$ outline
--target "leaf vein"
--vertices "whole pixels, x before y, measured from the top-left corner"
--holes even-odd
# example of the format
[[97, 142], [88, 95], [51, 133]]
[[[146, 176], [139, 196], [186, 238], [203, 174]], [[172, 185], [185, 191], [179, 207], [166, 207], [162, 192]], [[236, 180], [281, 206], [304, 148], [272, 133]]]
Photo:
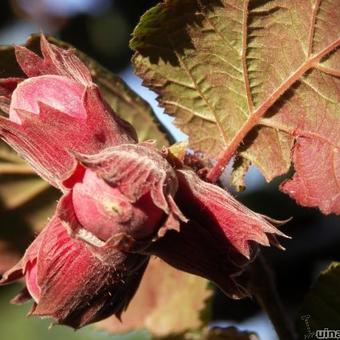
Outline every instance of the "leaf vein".
[[242, 141], [254, 126], [258, 124], [259, 121], [262, 117], [278, 100], [297, 80], [301, 79], [305, 72], [309, 70], [319, 63], [320, 60], [340, 45], [340, 37], [331, 43], [318, 53], [312, 56], [304, 62], [269, 96], [263, 102], [249, 117], [247, 121], [246, 120], [238, 132], [232, 139], [225, 150], [219, 157], [217, 162], [210, 171], [207, 177], [209, 181], [214, 182], [219, 178], [224, 168], [236, 151]]
[[235, 70], [241, 74], [243, 73], [241, 69], [237, 68], [236, 66], [229, 62], [221, 56], [217, 54], [213, 53], [212, 54], [209, 50], [209, 52], [203, 53], [201, 54], [208, 54], [210, 56], [214, 56], [221, 60], [223, 62], [227, 65], [232, 67]]
[[322, 72], [332, 76], [339, 77], [340, 77], [340, 70], [338, 70], [333, 68], [322, 66], [321, 64], [317, 64], [319, 65], [316, 65], [316, 68]]
[[[216, 33], [230, 48], [234, 50], [239, 54], [239, 52], [235, 46], [234, 46], [226, 39], [225, 39], [224, 35], [220, 32], [212, 21], [210, 17], [207, 15], [205, 11], [200, 12], [207, 21]], [[200, 0], [198, 0], [201, 10], [203, 6]]]
[[333, 104], [338, 105], [338, 103], [325, 95], [312, 85], [303, 77], [302, 76], [301, 81], [324, 99], [329, 102]]
[[221, 135], [225, 144], [227, 145], [228, 141], [228, 139], [221, 123], [218, 118], [217, 114], [209, 102], [200, 89], [195, 80], [192, 74], [182, 58], [179, 54], [178, 52], [175, 52], [178, 59], [182, 65], [182, 66], [184, 70], [191, 79], [195, 85], [195, 87], [198, 93], [204, 101], [208, 107], [211, 112], [214, 116]]
[[338, 149], [334, 148], [332, 151], [331, 155], [332, 159], [331, 165], [334, 178], [335, 178], [335, 182], [339, 191], [338, 195], [340, 195], [340, 178], [337, 177], [337, 172], [335, 168], [335, 156], [338, 152]]
[[244, 3], [243, 8], [242, 29], [242, 46], [241, 59], [243, 71], [243, 75], [246, 94], [248, 110], [249, 114], [254, 111], [254, 106], [251, 91], [248, 72], [247, 61], [246, 57], [247, 55], [247, 32], [248, 14], [248, 10], [249, 0], [245, 0]]
[[309, 58], [313, 50], [313, 41], [314, 39], [317, 14], [320, 7], [321, 0], [316, 0], [316, 2], [313, 7], [311, 16], [311, 20], [309, 29], [308, 38], [308, 46], [307, 55]]
[[[209, 118], [203, 115], [198, 112], [191, 109], [186, 106], [181, 104], [177, 102], [165, 100], [165, 101], [162, 102], [163, 104], [168, 105], [175, 106], [186, 111], [190, 113], [194, 116], [200, 117], [201, 118], [207, 121], [214, 123], [216, 123], [216, 120], [214, 119]], [[188, 120], [189, 121], [191, 118]]]

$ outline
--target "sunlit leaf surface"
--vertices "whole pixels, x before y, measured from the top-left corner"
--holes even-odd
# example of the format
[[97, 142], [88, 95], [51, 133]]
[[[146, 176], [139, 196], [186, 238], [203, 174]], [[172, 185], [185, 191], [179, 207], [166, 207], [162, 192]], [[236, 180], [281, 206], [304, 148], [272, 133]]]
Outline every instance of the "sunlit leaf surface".
[[293, 178], [282, 185], [281, 189], [304, 206], [319, 207], [323, 213], [340, 213], [340, 155], [339, 151], [340, 109], [340, 8], [338, 0], [274, 0], [270, 1], [250, 0], [168, 0], [161, 3], [147, 12], [142, 18], [134, 33], [130, 46], [137, 51], [133, 60], [137, 74], [143, 78], [145, 84], [159, 94], [159, 102], [168, 112], [176, 117], [176, 125], [189, 135], [191, 147], [204, 152], [218, 161], [208, 178], [215, 180], [236, 152], [257, 166], [268, 181], [287, 172], [292, 161], [295, 171]]

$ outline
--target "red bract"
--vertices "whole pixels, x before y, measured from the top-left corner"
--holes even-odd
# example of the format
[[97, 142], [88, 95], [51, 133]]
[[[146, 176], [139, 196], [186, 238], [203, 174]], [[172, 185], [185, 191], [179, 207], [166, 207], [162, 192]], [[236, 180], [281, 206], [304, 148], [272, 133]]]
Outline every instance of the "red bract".
[[148, 250], [151, 254], [155, 254], [173, 266], [185, 271], [208, 278], [214, 282], [230, 297], [239, 298], [248, 294], [238, 283], [237, 277], [248, 262], [255, 257], [258, 243], [265, 246], [272, 244], [280, 246], [275, 236], [286, 236], [267, 221], [263, 217], [246, 208], [224, 190], [214, 185], [204, 182], [192, 170], [181, 169], [176, 172], [180, 184], [176, 197], [176, 202], [181, 208], [185, 216], [189, 219], [189, 223], [182, 224], [180, 233], [170, 231], [160, 240], [152, 244]]
[[4, 275], [1, 281], [4, 285], [25, 276], [26, 288], [12, 302], [21, 303], [33, 297], [35, 302], [30, 313], [32, 315], [53, 317], [57, 322], [77, 328], [106, 317], [114, 313], [119, 316], [126, 307], [138, 286], [143, 273], [148, 261], [148, 257], [136, 254], [125, 254], [117, 250], [110, 249], [109, 251], [104, 247], [97, 251], [101, 258], [94, 256], [90, 246], [85, 243], [70, 237], [58, 216], [55, 216], [27, 250], [23, 258], [17, 265]]
[[73, 53], [49, 44], [42, 35], [41, 42], [42, 58], [22, 47], [16, 47], [17, 60], [29, 78], [25, 80], [13, 78], [0, 81], [0, 105], [9, 115], [9, 119], [0, 117], [0, 131], [2, 138], [15, 148], [35, 169], [39, 174], [64, 192], [55, 215], [30, 247], [19, 264], [5, 274], [2, 283], [8, 283], [25, 276], [26, 288], [13, 302], [21, 302], [31, 297], [36, 301], [31, 314], [53, 317], [57, 322], [77, 328], [112, 314], [119, 316], [127, 306], [136, 291], [150, 255], [157, 255], [175, 267], [204, 277], [218, 284], [227, 295], [237, 298], [245, 294], [236, 277], [256, 254], [257, 245], [278, 244], [274, 236], [285, 236], [264, 218], [243, 206], [221, 188], [203, 181], [191, 170], [183, 166], [179, 160], [168, 162], [165, 154], [158, 151], [152, 142], [136, 143], [135, 132], [128, 124], [117, 117], [103, 100], [86, 67]]
[[0, 116], [0, 131], [3, 139], [28, 161], [39, 174], [53, 185], [65, 190], [65, 181], [71, 176], [77, 165], [73, 152], [79, 152], [87, 154], [93, 154], [110, 146], [125, 143], [134, 143], [136, 139], [135, 131], [128, 123], [121, 120], [102, 99], [98, 87], [92, 82], [90, 73], [86, 66], [77, 58], [73, 51], [67, 51], [52, 45], [42, 35], [41, 44], [42, 58], [24, 47], [16, 46], [16, 55], [18, 63], [29, 78], [25, 79], [14, 78], [2, 79], [0, 83], [1, 108], [9, 114], [9, 119]]
[[[85, 175], [81, 183], [76, 184], [72, 191], [72, 198], [76, 216], [85, 228], [97, 236], [102, 233], [109, 233], [101, 240], [106, 240], [117, 231], [128, 233], [134, 238], [139, 240], [145, 237], [149, 237], [156, 233], [161, 236], [169, 229], [179, 230], [180, 222], [187, 221], [174, 201], [174, 197], [178, 189], [178, 181], [175, 170], [171, 166], [154, 147], [152, 143], [143, 143], [139, 144], [125, 144], [106, 149], [96, 155], [78, 155], [77, 157], [83, 166], [87, 168]], [[99, 223], [94, 223], [95, 216]], [[104, 228], [99, 228], [99, 224]]]

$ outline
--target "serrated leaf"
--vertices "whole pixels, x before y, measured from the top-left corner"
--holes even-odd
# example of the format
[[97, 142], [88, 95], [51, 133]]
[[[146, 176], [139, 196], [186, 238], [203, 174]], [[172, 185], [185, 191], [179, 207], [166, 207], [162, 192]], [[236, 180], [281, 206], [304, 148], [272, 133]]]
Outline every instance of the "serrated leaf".
[[[338, 330], [340, 335], [340, 291], [339, 293], [340, 285], [340, 263], [335, 262], [328, 267], [320, 276], [305, 299], [302, 305], [297, 322], [298, 324], [298, 331], [302, 339], [309, 335], [311, 339], [315, 338], [315, 331], [327, 328], [331, 330]], [[327, 336], [323, 338], [332, 338]]]
[[122, 316], [122, 323], [113, 317], [111, 317], [98, 324], [98, 327], [111, 331], [113, 333], [124, 333], [139, 329], [145, 329], [155, 336], [167, 336], [201, 328], [205, 325], [207, 321], [202, 313], [206, 311], [208, 300], [212, 293], [208, 286], [208, 282], [201, 278], [177, 270], [158, 259], [152, 259], [145, 273], [141, 284], [127, 311]]
[[[150, 139], [155, 139], [159, 147], [166, 146], [173, 142], [173, 138], [169, 132], [160, 122], [153, 111], [150, 105], [127, 86], [123, 80], [106, 69], [84, 53], [76, 49], [76, 53], [81, 60], [85, 63], [90, 70], [93, 77], [94, 82], [98, 84], [106, 101], [118, 115], [132, 124], [136, 130], [140, 141], [144, 141]], [[27, 46], [34, 50], [39, 50], [40, 37], [34, 34], [27, 42]], [[49, 36], [48, 40], [54, 44], [64, 48], [75, 48], [69, 44]]]
[[159, 94], [159, 102], [168, 112], [176, 117], [175, 124], [189, 135], [191, 147], [205, 152], [211, 157], [217, 159], [217, 163], [208, 178], [215, 181], [233, 155], [237, 153], [257, 166], [268, 181], [287, 172], [293, 159], [295, 174], [291, 180], [283, 184], [282, 189], [302, 205], [318, 207], [325, 213], [340, 213], [340, 162], [339, 149], [340, 109], [340, 24], [340, 7], [337, 0], [274, 0], [270, 1], [246, 0], [167, 0], [154, 7], [143, 16], [133, 35], [131, 47], [137, 51], [133, 59], [137, 74], [143, 78], [144, 83]]

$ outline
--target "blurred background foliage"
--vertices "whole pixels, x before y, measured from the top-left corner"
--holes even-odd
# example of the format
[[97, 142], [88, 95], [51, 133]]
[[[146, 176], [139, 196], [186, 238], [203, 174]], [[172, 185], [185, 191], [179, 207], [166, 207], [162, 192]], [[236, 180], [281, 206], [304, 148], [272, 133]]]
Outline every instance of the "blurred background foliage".
[[[133, 74], [130, 67], [130, 58], [132, 54], [128, 47], [130, 35], [140, 16], [149, 8], [158, 2], [154, 0], [135, 1], [127, 0], [2, 0], [0, 12], [0, 44], [24, 43], [30, 33], [44, 31], [72, 44], [115, 73], [119, 73], [135, 91], [139, 92], [145, 100], [149, 101], [160, 118], [178, 141], [186, 137], [171, 125], [171, 120], [157, 107], [154, 95], [141, 86], [140, 81]], [[293, 220], [283, 227], [283, 231], [294, 238], [283, 242], [288, 251], [282, 252], [272, 249], [265, 249], [265, 255], [272, 264], [282, 299], [290, 315], [297, 320], [300, 318], [299, 305], [318, 275], [331, 261], [340, 260], [340, 237], [339, 218], [332, 216], [324, 216], [318, 210], [299, 207], [285, 195], [277, 190], [277, 180], [268, 185], [255, 169], [252, 167], [246, 178], [247, 190], [241, 194], [237, 194], [238, 198], [250, 208], [278, 219], [285, 219], [293, 215]], [[54, 208], [58, 195], [57, 191], [37, 179], [30, 169], [21, 161], [15, 158], [6, 146], [0, 146], [0, 271], [3, 272], [16, 262], [26, 247], [34, 238], [36, 233], [43, 227]], [[131, 334], [127, 337], [110, 335], [100, 330], [95, 330], [91, 327], [75, 332], [64, 327], [56, 327], [48, 328], [50, 321], [23, 317], [28, 309], [27, 305], [21, 307], [9, 305], [8, 301], [19, 290], [18, 286], [0, 287], [0, 326], [2, 339], [34, 340], [57, 339], [148, 339], [147, 333]], [[227, 300], [218, 290], [213, 300], [211, 315], [213, 321], [223, 325], [235, 324], [242, 329], [247, 328], [257, 331], [265, 340], [275, 339], [274, 333], [267, 319], [261, 312], [255, 301], [251, 299], [237, 301]], [[123, 84], [117, 93], [124, 93]], [[144, 119], [138, 123], [142, 128]], [[165, 138], [160, 144], [168, 143]]]
[[130, 333], [127, 335], [122, 335], [114, 336], [103, 330], [99, 330], [92, 327], [89, 327], [76, 331], [69, 328], [57, 326], [51, 326], [51, 320], [44, 320], [32, 317], [30, 318], [25, 318], [24, 315], [29, 311], [30, 305], [25, 305], [21, 307], [8, 304], [8, 300], [11, 296], [15, 295], [20, 288], [19, 284], [2, 289], [0, 296], [0, 304], [1, 302], [0, 315], [1, 339], [7, 340], [11, 339], [24, 340], [61, 340], [59, 339], [76, 340], [80, 339], [83, 340], [105, 340], [109, 339], [116, 340], [146, 340], [151, 339], [146, 332]]

